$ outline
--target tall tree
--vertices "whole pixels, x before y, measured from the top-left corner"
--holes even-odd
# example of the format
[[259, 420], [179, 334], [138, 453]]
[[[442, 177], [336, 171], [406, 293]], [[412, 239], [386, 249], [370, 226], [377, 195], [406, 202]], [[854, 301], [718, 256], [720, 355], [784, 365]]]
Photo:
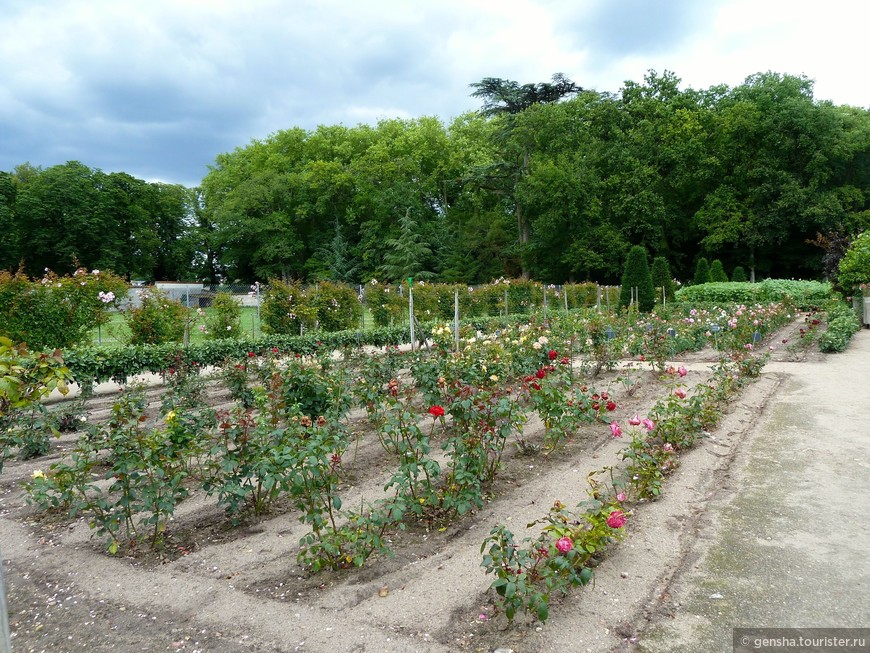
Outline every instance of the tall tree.
[[535, 105], [553, 103], [583, 90], [560, 72], [552, 76], [552, 83], [531, 83], [521, 85], [515, 81], [489, 77], [470, 85], [475, 90], [471, 96], [483, 99], [482, 115], [502, 118], [501, 128], [498, 134], [500, 158], [495, 164], [476, 172], [482, 186], [510, 197], [516, 222], [522, 278], [530, 278], [527, 246], [530, 240], [530, 228], [527, 213], [518, 192], [521, 182], [528, 173], [534, 144], [533, 134], [516, 129], [515, 117]]

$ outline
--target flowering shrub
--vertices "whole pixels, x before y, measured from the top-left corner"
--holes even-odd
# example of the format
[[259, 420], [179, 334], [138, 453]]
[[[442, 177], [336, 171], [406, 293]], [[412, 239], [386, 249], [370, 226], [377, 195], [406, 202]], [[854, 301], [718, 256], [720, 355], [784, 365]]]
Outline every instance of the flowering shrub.
[[498, 597], [497, 602], [510, 622], [521, 608], [544, 623], [548, 618], [551, 593], [558, 591], [564, 594], [573, 586], [588, 584], [592, 578], [591, 560], [600, 556], [611, 542], [622, 539], [627, 518], [618, 501], [604, 502], [595, 500], [578, 514], [570, 512], [557, 500], [545, 518], [531, 523], [528, 527], [545, 524], [537, 538], [525, 538], [520, 544], [516, 543], [514, 534], [504, 526], [495, 527], [481, 545], [481, 554], [485, 551], [482, 566], [497, 577], [491, 585]]
[[316, 319], [318, 328], [328, 332], [359, 328], [363, 310], [356, 291], [351, 286], [325, 281], [320, 283], [315, 287], [307, 289], [305, 293], [307, 302], [316, 312]]
[[172, 300], [159, 291], [153, 290], [139, 291], [140, 307], [130, 307], [126, 312], [126, 322], [130, 332], [130, 345], [157, 344], [182, 341], [188, 316], [188, 310], [179, 302]]
[[206, 315], [204, 324], [206, 337], [210, 339], [238, 338], [242, 335], [241, 320], [241, 307], [229, 293], [220, 292], [216, 294], [212, 301], [210, 310]]
[[[142, 394], [134, 391], [124, 394], [114, 406], [110, 420], [104, 428], [92, 430], [89, 437], [79, 439], [70, 462], [53, 463], [48, 473], [34, 473], [30, 483], [25, 486], [31, 501], [44, 509], [54, 507], [66, 509], [70, 516], [86, 515], [98, 535], [108, 537], [108, 551], [114, 554], [125, 544], [147, 539], [153, 547], [160, 544], [168, 520], [174, 513], [175, 505], [189, 493], [183, 482], [187, 475], [187, 461], [176, 446], [176, 442], [160, 429], [147, 429], [142, 426], [145, 404]], [[98, 484], [94, 482], [98, 477], [107, 480], [109, 484]]]
[[260, 312], [264, 333], [279, 334], [300, 334], [303, 327], [309, 329], [313, 329], [317, 314], [317, 308], [311, 305], [303, 290], [302, 286], [298, 282], [290, 283], [277, 280], [272, 280], [263, 294]]
[[31, 350], [37, 351], [47, 349], [71, 347], [86, 340], [95, 325], [105, 323], [108, 309], [119, 306], [121, 299], [127, 297], [127, 284], [113, 273], [96, 270], [89, 272], [81, 268], [71, 275], [61, 277], [47, 270], [40, 280], [32, 280], [21, 273], [11, 275], [5, 271], [0, 271], [0, 336], [5, 336], [17, 343], [26, 343]]

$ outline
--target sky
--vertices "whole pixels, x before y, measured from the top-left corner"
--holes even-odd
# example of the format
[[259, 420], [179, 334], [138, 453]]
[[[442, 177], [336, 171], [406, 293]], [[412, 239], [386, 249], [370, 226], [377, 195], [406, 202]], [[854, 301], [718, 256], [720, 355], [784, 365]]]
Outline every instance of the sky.
[[559, 71], [585, 89], [617, 93], [627, 80], [642, 82], [646, 71], [673, 71], [685, 87], [700, 89], [720, 84], [739, 85], [753, 73], [770, 71], [810, 77], [817, 100], [870, 108], [865, 29], [870, 22], [870, 3], [859, 0], [273, 0], [0, 0], [0, 171], [10, 171], [24, 162], [45, 168], [74, 160], [107, 172], [124, 172], [144, 180], [197, 186], [218, 155], [287, 128], [315, 129], [319, 125], [374, 123], [380, 119], [437, 116], [444, 121], [481, 107], [468, 85], [489, 76], [525, 83], [547, 81]]

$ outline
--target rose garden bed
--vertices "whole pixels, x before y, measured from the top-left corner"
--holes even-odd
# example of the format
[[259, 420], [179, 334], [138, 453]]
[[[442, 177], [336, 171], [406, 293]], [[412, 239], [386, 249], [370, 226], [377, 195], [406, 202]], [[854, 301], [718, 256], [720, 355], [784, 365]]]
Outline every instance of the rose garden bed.
[[[792, 324], [787, 310], [760, 318], [746, 311], [714, 316], [728, 331], [707, 336], [711, 313], [689, 313], [661, 321], [552, 323], [465, 334], [462, 357], [444, 353], [401, 354], [392, 349], [379, 356], [299, 359], [281, 352], [227, 364], [220, 379], [207, 380], [176, 369], [166, 387], [89, 399], [82, 409], [91, 427], [64, 435], [45, 457], [7, 463], [2, 476], [2, 542], [9, 565], [10, 618], [16, 650], [104, 650], [112, 640], [120, 649], [165, 650], [489, 650], [508, 640], [518, 644], [554, 612], [557, 616], [580, 600], [571, 586], [585, 583], [625, 532], [631, 543], [635, 516], [650, 507], [695, 441], [709, 434], [747, 381], [759, 373], [768, 343], [776, 343], [775, 357], [794, 358], [801, 354], [782, 340], [800, 341], [801, 323]], [[674, 351], [677, 340], [702, 344], [698, 351]]]

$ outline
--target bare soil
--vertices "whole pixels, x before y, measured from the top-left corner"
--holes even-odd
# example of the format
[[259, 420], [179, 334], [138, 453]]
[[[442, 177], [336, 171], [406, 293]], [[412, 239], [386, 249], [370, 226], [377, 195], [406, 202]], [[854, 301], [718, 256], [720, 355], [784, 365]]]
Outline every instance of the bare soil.
[[[286, 652], [494, 651], [499, 648], [520, 652], [629, 650], [657, 617], [668, 613], [670, 580], [685, 566], [703, 514], [759, 417], [776, 397], [782, 382], [797, 366], [824, 364], [821, 355], [787, 349], [781, 340], [795, 340], [799, 322], [772, 337], [774, 365], [735, 402], [715, 433], [682, 458], [682, 465], [668, 481], [662, 500], [635, 506], [625, 540], [597, 567], [594, 585], [556, 600], [546, 626], [519, 617], [512, 627], [496, 612], [481, 563], [480, 545], [492, 527], [505, 522], [521, 538], [527, 523], [543, 516], [556, 499], [570, 506], [584, 499], [588, 473], [621, 463], [617, 452], [624, 446], [602, 424], [583, 428], [556, 452], [527, 455], [510, 446], [484, 509], [450, 522], [411, 523], [391, 538], [395, 556], [371, 559], [365, 568], [312, 575], [295, 563], [299, 538], [307, 531], [287, 504], [279, 503], [267, 518], [233, 526], [213, 499], [195, 493], [180, 505], [160, 552], [135, 551], [112, 557], [105, 553], [105, 543], [93, 537], [86, 521], [39, 514], [27, 504], [20, 484], [36, 469], [45, 469], [71, 447], [77, 434], [62, 437], [47, 457], [24, 462], [8, 462], [0, 479], [0, 544], [14, 651], [91, 652], [115, 651]], [[652, 406], [662, 391], [655, 374], [636, 365], [594, 380], [595, 388], [609, 391], [619, 405], [612, 417], [621, 421]], [[348, 474], [343, 494], [346, 504], [381, 493], [390, 463], [374, 436], [363, 436], [356, 458], [347, 462]], [[717, 355], [708, 349], [679, 359], [690, 371], [687, 386], [702, 382]], [[106, 419], [112, 399], [109, 395], [91, 399], [88, 406], [90, 420]], [[543, 425], [532, 420], [523, 436], [533, 442], [542, 439]], [[365, 433], [364, 414], [352, 413], [351, 428]], [[228, 402], [227, 394], [213, 388], [212, 402]], [[149, 390], [153, 405], [159, 405], [161, 388]], [[622, 379], [628, 376], [636, 385], [630, 395]]]

